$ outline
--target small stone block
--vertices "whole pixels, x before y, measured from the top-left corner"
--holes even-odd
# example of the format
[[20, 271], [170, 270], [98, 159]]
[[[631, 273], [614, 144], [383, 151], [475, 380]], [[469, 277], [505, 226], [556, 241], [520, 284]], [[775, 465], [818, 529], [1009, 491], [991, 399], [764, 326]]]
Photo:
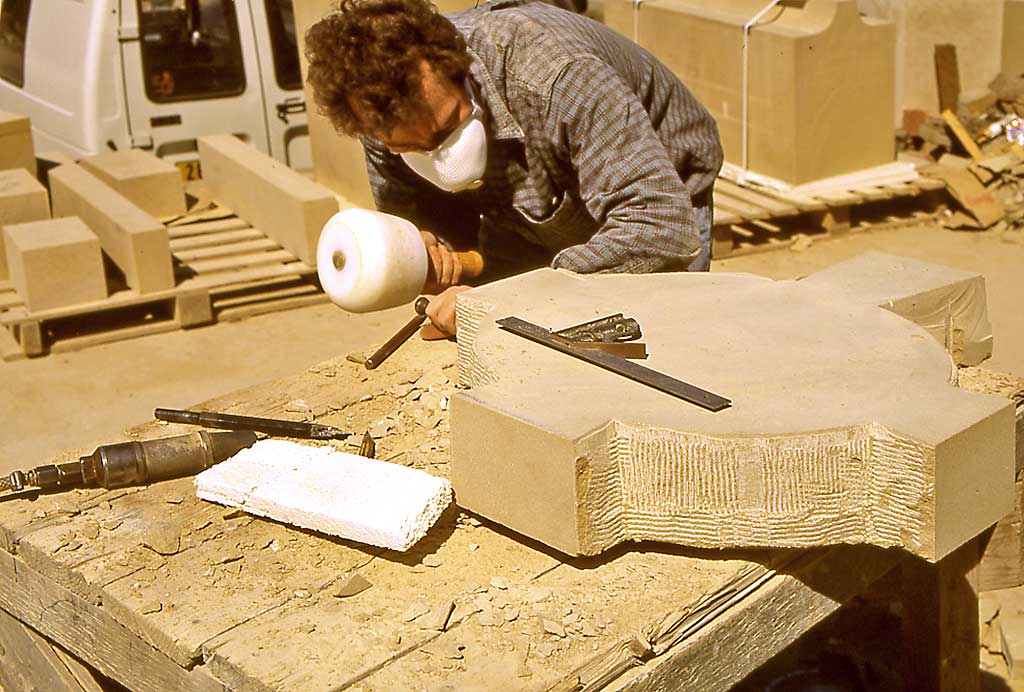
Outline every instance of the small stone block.
[[330, 190], [306, 178], [230, 134], [199, 137], [199, 149], [203, 170], [203, 179], [215, 199], [311, 267], [315, 267], [317, 244], [324, 224], [340, 208], [337, 199]]
[[175, 319], [182, 328], [187, 328], [209, 324], [214, 321], [211, 298], [208, 290], [184, 291], [175, 297]]
[[34, 177], [37, 171], [29, 117], [23, 115], [7, 112], [0, 110], [0, 169], [25, 168]]
[[186, 213], [184, 189], [180, 173], [174, 165], [147, 152], [139, 149], [129, 149], [120, 151], [107, 152], [82, 159], [80, 165], [148, 213], [157, 218], [176, 216]]
[[25, 355], [29, 357], [42, 355], [45, 351], [45, 345], [40, 322], [35, 321], [22, 323], [17, 327], [18, 335], [18, 340]]
[[127, 285], [143, 294], [172, 289], [175, 284], [167, 229], [159, 221], [78, 165], [62, 165], [50, 172], [53, 217], [78, 216], [93, 230], [100, 240], [103, 250], [124, 273]]
[[7, 259], [11, 280], [29, 311], [36, 312], [71, 305], [101, 300], [107, 297], [105, 276], [99, 239], [80, 219], [72, 217], [5, 226], [3, 233], [8, 255]]
[[54, 169], [62, 165], [68, 164], [73, 165], [76, 163], [74, 159], [62, 152], [56, 151], [49, 151], [45, 152], [37, 153], [36, 158], [38, 180], [49, 189], [49, 172]]
[[[26, 170], [22, 168], [0, 170], [0, 229], [4, 226], [43, 220], [50, 218], [49, 197], [45, 188]], [[8, 273], [3, 241], [0, 233], [0, 280], [8, 278]]]

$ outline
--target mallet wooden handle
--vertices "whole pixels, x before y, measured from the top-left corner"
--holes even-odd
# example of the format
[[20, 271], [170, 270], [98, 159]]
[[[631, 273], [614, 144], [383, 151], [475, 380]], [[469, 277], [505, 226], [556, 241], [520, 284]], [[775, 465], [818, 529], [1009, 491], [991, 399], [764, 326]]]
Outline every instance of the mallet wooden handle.
[[453, 253], [460, 259], [462, 266], [462, 277], [466, 279], [471, 279], [478, 278], [482, 273], [484, 269], [484, 261], [482, 255], [476, 250], [462, 252], [457, 252]]

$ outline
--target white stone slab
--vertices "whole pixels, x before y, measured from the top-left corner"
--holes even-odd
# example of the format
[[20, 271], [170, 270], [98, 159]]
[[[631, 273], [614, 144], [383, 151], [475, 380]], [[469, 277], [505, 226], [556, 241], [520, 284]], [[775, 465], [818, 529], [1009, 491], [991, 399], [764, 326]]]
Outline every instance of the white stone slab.
[[196, 476], [195, 482], [198, 498], [240, 508], [250, 513], [351, 540], [404, 552], [422, 538], [451, 502], [452, 492], [449, 482], [420, 470], [337, 451], [329, 447], [315, 447], [282, 440], [263, 440]]

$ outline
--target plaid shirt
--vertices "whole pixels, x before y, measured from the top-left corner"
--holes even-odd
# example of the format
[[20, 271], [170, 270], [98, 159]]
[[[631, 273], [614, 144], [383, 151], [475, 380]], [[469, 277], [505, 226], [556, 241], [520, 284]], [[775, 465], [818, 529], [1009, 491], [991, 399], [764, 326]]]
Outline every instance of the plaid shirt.
[[471, 89], [487, 113], [488, 161], [481, 189], [453, 194], [445, 193], [419, 177], [377, 141], [363, 139], [373, 192], [379, 209], [403, 217], [462, 246], [478, 245], [494, 276], [548, 264], [582, 273], [671, 271], [683, 269], [700, 248], [693, 204], [705, 203], [723, 159], [716, 124], [709, 113], [664, 65], [642, 48], [598, 22], [539, 2], [512, 1], [496, 2], [448, 16], [466, 39], [471, 55]]

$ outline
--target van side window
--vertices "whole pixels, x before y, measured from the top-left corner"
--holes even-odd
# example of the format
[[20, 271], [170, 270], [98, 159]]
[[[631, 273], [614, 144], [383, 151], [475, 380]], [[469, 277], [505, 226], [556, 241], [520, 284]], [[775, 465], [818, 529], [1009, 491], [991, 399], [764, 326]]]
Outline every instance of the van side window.
[[265, 0], [265, 4], [272, 49], [276, 81], [283, 90], [297, 90], [302, 88], [293, 6], [293, 0]]
[[168, 102], [220, 97], [240, 94], [245, 90], [246, 82], [237, 20], [233, 0], [137, 0], [143, 65], [147, 95], [153, 102]]
[[0, 78], [12, 83], [19, 88], [24, 85], [25, 41], [31, 0], [0, 0]]

